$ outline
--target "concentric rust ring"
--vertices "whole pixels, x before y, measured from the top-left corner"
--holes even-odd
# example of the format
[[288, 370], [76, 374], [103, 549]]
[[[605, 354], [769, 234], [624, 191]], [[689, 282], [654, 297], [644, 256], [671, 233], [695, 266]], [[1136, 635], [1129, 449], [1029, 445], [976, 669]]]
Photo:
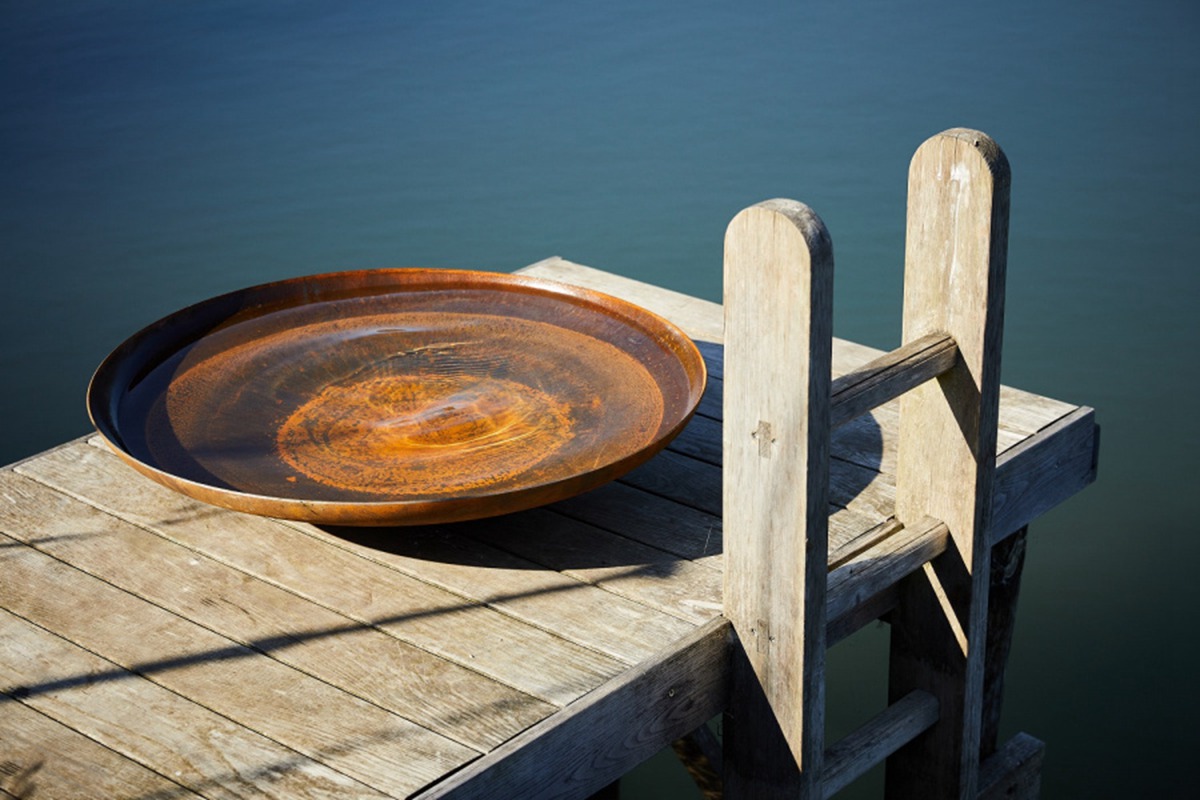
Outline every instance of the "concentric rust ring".
[[205, 301], [152, 324], [119, 347], [96, 371], [87, 399], [94, 424], [118, 454], [149, 477], [197, 499], [250, 513], [336, 524], [413, 524], [491, 516], [558, 500], [615, 478], [660, 450], [690, 419], [705, 385], [704, 361], [686, 335], [649, 311], [605, 295], [526, 276], [444, 270], [400, 269], [326, 274], [258, 286]]

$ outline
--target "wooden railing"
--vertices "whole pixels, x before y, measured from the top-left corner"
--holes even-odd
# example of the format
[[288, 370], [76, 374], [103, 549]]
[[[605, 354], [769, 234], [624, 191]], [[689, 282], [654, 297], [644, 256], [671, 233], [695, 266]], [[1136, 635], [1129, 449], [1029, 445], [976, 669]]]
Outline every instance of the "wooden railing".
[[[831, 382], [833, 247], [823, 221], [803, 203], [774, 199], [745, 209], [730, 222], [725, 241], [725, 342], [724, 457], [725, 613], [734, 630], [729, 706], [724, 725], [723, 789], [726, 798], [827, 797], [885, 759], [888, 798], [970, 798], [1016, 788], [1035, 793], [1040, 742], [1024, 736], [980, 771], [995, 732], [984, 733], [986, 685], [999, 680], [986, 645], [990, 612], [994, 628], [1003, 627], [1006, 609], [989, 607], [992, 490], [995, 467], [1010, 168], [998, 145], [980, 132], [955, 128], [931, 138], [918, 149], [910, 166], [905, 267], [903, 346], [853, 373]], [[828, 570], [829, 453], [832, 428], [899, 396], [901, 408], [894, 531], [873, 549]], [[888, 707], [866, 726], [829, 747], [824, 740], [826, 647], [885, 611], [891, 624]]]

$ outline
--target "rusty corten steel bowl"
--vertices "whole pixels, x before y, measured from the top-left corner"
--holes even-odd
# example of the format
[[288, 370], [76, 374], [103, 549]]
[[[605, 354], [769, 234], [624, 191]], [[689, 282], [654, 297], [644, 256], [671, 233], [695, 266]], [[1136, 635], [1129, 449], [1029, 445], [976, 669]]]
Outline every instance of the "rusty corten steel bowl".
[[440, 269], [383, 269], [324, 274], [260, 285], [203, 301], [154, 323], [124, 342], [98, 367], [87, 392], [91, 421], [117, 454], [143, 474], [183, 494], [226, 508], [275, 517], [343, 525], [401, 525], [464, 520], [512, 512], [571, 496], [618, 477], [660, 451], [688, 422], [704, 390], [707, 372], [697, 348], [679, 328], [640, 307], [600, 293], [528, 276]]

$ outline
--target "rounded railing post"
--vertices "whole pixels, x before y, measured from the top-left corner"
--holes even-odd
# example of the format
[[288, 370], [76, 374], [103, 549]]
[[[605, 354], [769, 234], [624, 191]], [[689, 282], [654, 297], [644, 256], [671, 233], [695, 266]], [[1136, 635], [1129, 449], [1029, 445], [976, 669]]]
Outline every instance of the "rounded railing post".
[[936, 696], [940, 709], [939, 723], [888, 759], [886, 782], [888, 797], [973, 798], [977, 788], [985, 660], [990, 549], [988, 535], [996, 444], [1010, 177], [1007, 159], [993, 140], [975, 130], [953, 129], [930, 138], [915, 152], [909, 171], [903, 333], [905, 343], [933, 334], [949, 334], [958, 346], [959, 355], [951, 370], [901, 397], [895, 513], [902, 524], [930, 516], [945, 522], [952, 542], [948, 550], [902, 583], [901, 600], [892, 617], [889, 693], [891, 702], [918, 688]]
[[818, 797], [823, 752], [825, 620], [828, 529], [833, 254], [829, 235], [821, 219], [804, 204], [788, 200], [771, 200], [743, 210], [729, 224], [725, 241], [725, 360], [723, 502], [725, 562], [724, 607], [737, 635], [732, 664], [732, 694], [725, 724], [725, 789], [727, 798]]

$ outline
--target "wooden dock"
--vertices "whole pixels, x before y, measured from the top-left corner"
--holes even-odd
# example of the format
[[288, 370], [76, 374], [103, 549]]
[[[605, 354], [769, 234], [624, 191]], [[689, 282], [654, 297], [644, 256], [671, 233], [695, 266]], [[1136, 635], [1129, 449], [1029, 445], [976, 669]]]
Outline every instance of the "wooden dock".
[[[695, 418], [667, 450], [617, 482], [552, 506], [479, 522], [409, 529], [332, 529], [235, 513], [199, 504], [136, 475], [94, 437], [72, 441], [0, 471], [0, 797], [239, 797], [585, 798], [729, 707], [737, 637], [723, 611], [722, 438], [725, 330], [721, 306], [552, 257], [522, 271], [622, 296], [669, 318], [702, 344], [711, 382]], [[826, 647], [893, 610], [909, 577], [954, 545], [944, 523], [897, 523], [899, 401], [891, 401], [832, 430], [828, 478], [828, 539], [822, 619]], [[1097, 430], [1091, 409], [1004, 387], [1000, 392], [991, 510], [983, 540], [1000, 547], [1039, 515], [1082, 489], [1095, 478]], [[823, 748], [822, 795], [829, 794], [935, 724], [938, 703], [915, 691], [855, 738]], [[1039, 743], [1027, 737], [986, 748], [988, 707], [984, 708], [984, 760], [975, 789], [984, 796], [1035, 782]], [[833, 340], [832, 372], [845, 377], [884, 354], [863, 345]]]

